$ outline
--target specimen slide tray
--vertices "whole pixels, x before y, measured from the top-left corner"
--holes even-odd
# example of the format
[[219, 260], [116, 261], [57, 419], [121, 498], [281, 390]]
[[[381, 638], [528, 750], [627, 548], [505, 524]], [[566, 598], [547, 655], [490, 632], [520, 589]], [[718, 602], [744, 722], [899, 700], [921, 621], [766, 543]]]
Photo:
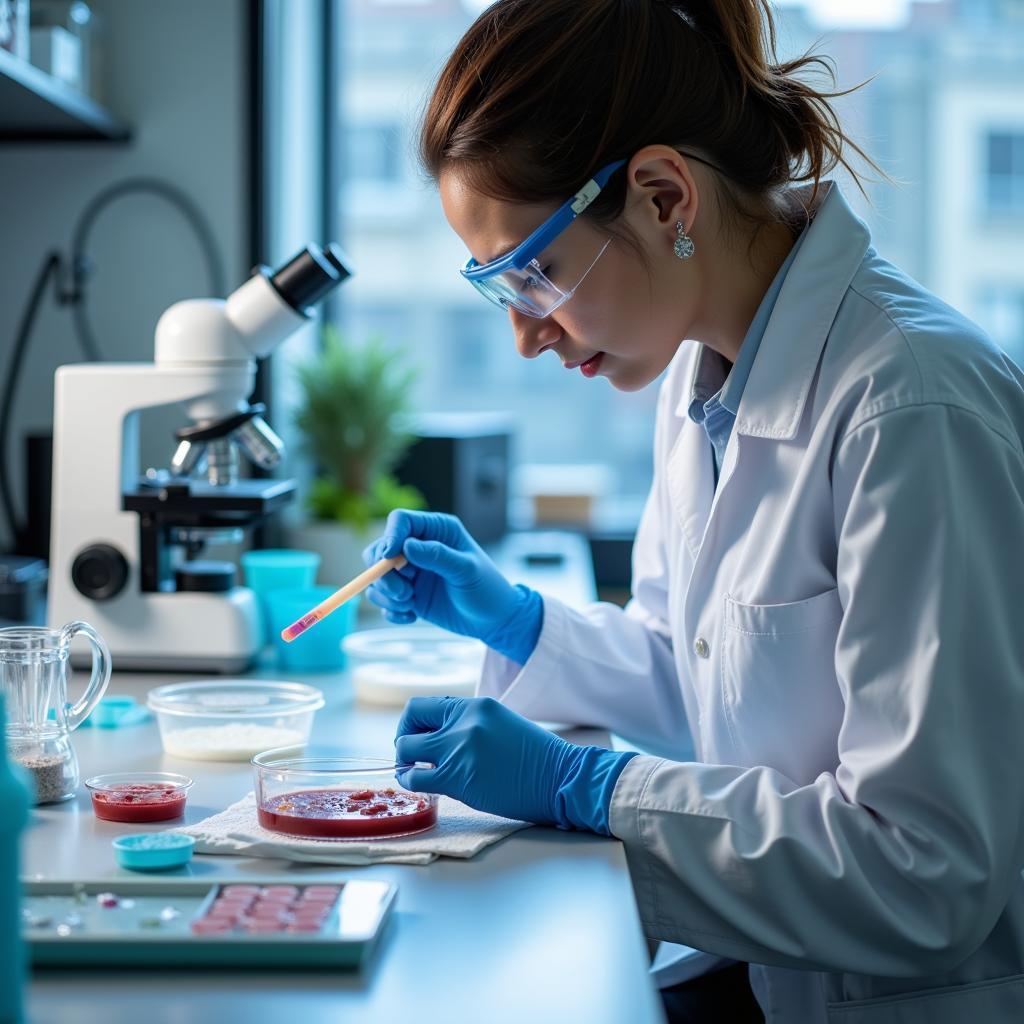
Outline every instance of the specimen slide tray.
[[[299, 888], [313, 884], [336, 884], [342, 889], [336, 908], [317, 933], [228, 933], [195, 935], [190, 929], [192, 919], [202, 916], [222, 885], [281, 885], [285, 880], [280, 877], [213, 881], [112, 878], [84, 881], [22, 881], [22, 932], [33, 966], [95, 966], [116, 969], [123, 967], [269, 967], [287, 970], [357, 966], [377, 941], [394, 904], [397, 887], [383, 881], [358, 879], [324, 883], [298, 881]], [[102, 908], [96, 899], [100, 893], [113, 893], [120, 900], [132, 900], [133, 907]], [[170, 906], [180, 913], [154, 928], [142, 924]], [[57, 934], [55, 925], [69, 914], [81, 920], [66, 936]], [[32, 918], [53, 922], [46, 926], [30, 925]]]

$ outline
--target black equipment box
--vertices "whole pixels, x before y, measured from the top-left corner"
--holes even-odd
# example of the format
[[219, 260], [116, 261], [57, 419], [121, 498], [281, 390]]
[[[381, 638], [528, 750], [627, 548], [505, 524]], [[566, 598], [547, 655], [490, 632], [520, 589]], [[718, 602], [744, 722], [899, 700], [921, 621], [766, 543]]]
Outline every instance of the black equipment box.
[[451, 513], [460, 518], [471, 535], [479, 542], [486, 543], [501, 539], [507, 533], [511, 439], [513, 431], [511, 418], [502, 414], [486, 413], [428, 414], [417, 418], [411, 432], [417, 437], [394, 472], [400, 483], [414, 486], [422, 492], [430, 510]]

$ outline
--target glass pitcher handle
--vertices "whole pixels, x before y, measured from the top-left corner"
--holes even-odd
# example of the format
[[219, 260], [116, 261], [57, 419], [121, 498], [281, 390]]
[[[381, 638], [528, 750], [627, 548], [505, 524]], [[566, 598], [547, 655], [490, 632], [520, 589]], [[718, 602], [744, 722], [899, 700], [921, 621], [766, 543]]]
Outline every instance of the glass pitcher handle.
[[88, 623], [81, 621], [74, 621], [64, 626], [61, 631], [61, 640], [63, 645], [69, 645], [72, 638], [80, 634], [88, 639], [92, 647], [92, 674], [88, 686], [80, 699], [72, 705], [68, 705], [65, 710], [65, 721], [69, 731], [75, 729], [88, 715], [101, 698], [109, 682], [111, 671], [111, 656], [103, 639]]

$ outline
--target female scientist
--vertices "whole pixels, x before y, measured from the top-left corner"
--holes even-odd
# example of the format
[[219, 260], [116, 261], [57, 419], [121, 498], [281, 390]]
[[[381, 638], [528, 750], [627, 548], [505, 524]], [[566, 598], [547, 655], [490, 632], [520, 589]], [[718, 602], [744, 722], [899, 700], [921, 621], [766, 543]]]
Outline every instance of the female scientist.
[[[1024, 375], [978, 328], [879, 256], [837, 186], [824, 178], [849, 149], [826, 95], [795, 76], [816, 58], [778, 63], [767, 0], [498, 0], [475, 21], [443, 69], [425, 115], [420, 147], [450, 223], [472, 254], [461, 276], [508, 313], [518, 352], [530, 359], [550, 351], [566, 368], [632, 392], [661, 378], [650, 493], [635, 542], [632, 600], [624, 610], [601, 602], [580, 611], [506, 581], [455, 518], [396, 510], [367, 559], [404, 552], [410, 565], [381, 579], [370, 595], [394, 623], [425, 619], [488, 644], [479, 699], [413, 699], [402, 716], [395, 747], [403, 769], [399, 781], [505, 816], [613, 835], [624, 841], [645, 932], [746, 964], [759, 1011], [699, 1019], [766, 1019], [774, 1024], [990, 1024], [1024, 1020]], [[607, 726], [656, 756], [572, 745], [520, 716]], [[943, 245], [969, 225], [943, 224]]]

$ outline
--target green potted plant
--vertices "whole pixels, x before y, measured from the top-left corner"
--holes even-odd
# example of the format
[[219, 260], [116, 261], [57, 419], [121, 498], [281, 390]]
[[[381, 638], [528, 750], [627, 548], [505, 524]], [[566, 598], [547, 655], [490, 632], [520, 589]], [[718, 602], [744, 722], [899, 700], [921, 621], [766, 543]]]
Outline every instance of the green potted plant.
[[357, 346], [347, 344], [334, 324], [324, 325], [322, 350], [313, 358], [295, 366], [301, 399], [293, 419], [302, 436], [301, 450], [312, 459], [315, 475], [304, 501], [311, 520], [293, 533], [293, 544], [321, 554], [320, 581], [340, 585], [363, 570], [361, 551], [380, 532], [387, 514], [395, 507], [422, 508], [426, 506], [419, 490], [399, 484], [391, 472], [414, 438], [401, 426], [411, 410], [411, 391], [416, 371], [402, 364], [402, 356], [377, 337]]

